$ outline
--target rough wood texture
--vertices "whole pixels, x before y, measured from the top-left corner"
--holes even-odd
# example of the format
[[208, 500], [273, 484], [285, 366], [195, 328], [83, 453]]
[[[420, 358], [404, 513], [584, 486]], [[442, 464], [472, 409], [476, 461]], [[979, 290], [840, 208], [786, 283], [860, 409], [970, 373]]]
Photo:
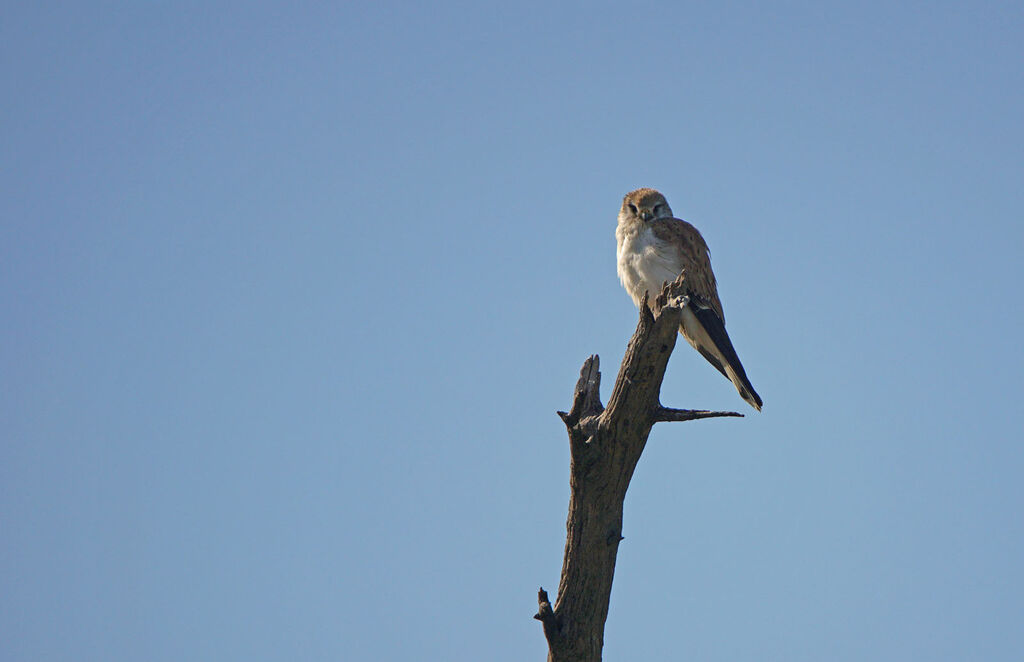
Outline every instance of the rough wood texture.
[[737, 413], [664, 408], [659, 402], [660, 389], [668, 360], [676, 341], [683, 308], [687, 303], [683, 286], [685, 272], [674, 283], [666, 284], [651, 311], [644, 297], [639, 323], [627, 350], [606, 409], [601, 405], [599, 359], [595, 354], [584, 361], [569, 412], [558, 412], [567, 427], [571, 451], [570, 488], [566, 545], [556, 604], [552, 607], [544, 590], [539, 590], [537, 619], [542, 621], [549, 648], [548, 662], [595, 662], [601, 660], [604, 625], [606, 621], [618, 546], [621, 540], [623, 504], [627, 488], [654, 423], [664, 421], [681, 421], [742, 414]]

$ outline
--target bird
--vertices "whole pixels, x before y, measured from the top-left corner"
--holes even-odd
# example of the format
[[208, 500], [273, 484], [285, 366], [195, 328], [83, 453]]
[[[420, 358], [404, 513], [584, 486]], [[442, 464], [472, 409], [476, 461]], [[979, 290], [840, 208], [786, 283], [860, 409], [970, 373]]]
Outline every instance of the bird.
[[648, 305], [652, 305], [665, 283], [674, 281], [682, 271], [686, 272], [685, 285], [688, 301], [683, 310], [680, 333], [707, 361], [732, 382], [742, 398], [756, 410], [761, 411], [763, 403], [747, 376], [725, 328], [725, 320], [707, 245], [699, 231], [691, 224], [675, 217], [664, 195], [653, 188], [640, 188], [625, 195], [619, 213], [616, 231], [617, 249], [617, 271], [622, 284], [637, 306], [641, 306], [645, 293], [649, 296]]

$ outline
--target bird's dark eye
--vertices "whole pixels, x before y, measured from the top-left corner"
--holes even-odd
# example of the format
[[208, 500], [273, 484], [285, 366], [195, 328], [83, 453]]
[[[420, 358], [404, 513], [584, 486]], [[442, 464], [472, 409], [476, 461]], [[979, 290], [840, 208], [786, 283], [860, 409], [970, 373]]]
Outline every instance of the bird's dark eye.
[[628, 203], [628, 206], [630, 210], [633, 214], [637, 214], [638, 210], [637, 206], [632, 203]]

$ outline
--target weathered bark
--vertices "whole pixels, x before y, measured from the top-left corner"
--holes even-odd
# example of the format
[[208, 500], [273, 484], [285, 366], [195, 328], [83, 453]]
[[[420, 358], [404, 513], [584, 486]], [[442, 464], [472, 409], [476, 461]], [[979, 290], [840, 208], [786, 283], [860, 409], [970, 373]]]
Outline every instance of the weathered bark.
[[601, 660], [604, 627], [607, 615], [618, 546], [621, 540], [623, 505], [627, 488], [653, 425], [661, 421], [681, 421], [723, 416], [742, 416], [734, 412], [671, 409], [661, 406], [659, 396], [665, 369], [678, 334], [685, 299], [684, 273], [673, 283], [667, 284], [650, 311], [645, 296], [638, 325], [628, 347], [606, 409], [601, 405], [599, 359], [594, 354], [584, 362], [569, 412], [558, 412], [567, 427], [571, 451], [570, 483], [571, 493], [568, 511], [566, 547], [556, 603], [552, 606], [544, 589], [539, 589], [537, 619], [542, 621], [549, 648], [548, 662], [595, 662]]

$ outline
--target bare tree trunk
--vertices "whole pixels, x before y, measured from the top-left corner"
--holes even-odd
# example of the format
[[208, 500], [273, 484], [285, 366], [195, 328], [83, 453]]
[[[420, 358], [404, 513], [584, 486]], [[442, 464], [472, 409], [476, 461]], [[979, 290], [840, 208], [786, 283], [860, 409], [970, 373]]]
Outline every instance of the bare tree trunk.
[[538, 594], [539, 610], [535, 617], [542, 622], [549, 649], [548, 662], [596, 662], [601, 660], [604, 627], [608, 610], [618, 544], [621, 540], [623, 505], [627, 489], [654, 422], [681, 421], [722, 416], [742, 416], [737, 413], [662, 408], [659, 396], [665, 369], [674, 345], [685, 304], [684, 272], [674, 283], [667, 284], [650, 311], [645, 296], [638, 325], [628, 347], [606, 409], [601, 405], [599, 359], [595, 354], [584, 362], [569, 413], [559, 412], [568, 430], [571, 455], [570, 480], [571, 493], [568, 511], [566, 547], [556, 603], [553, 608], [543, 587]]

